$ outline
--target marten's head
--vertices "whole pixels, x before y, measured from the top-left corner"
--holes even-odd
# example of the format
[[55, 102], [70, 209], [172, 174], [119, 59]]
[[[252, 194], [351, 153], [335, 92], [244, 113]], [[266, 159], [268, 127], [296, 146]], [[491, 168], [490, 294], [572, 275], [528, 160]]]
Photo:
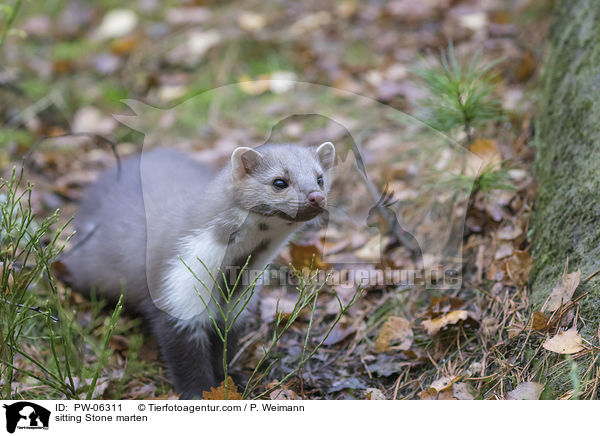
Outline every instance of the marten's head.
[[304, 146], [293, 144], [266, 144], [254, 149], [246, 147], [236, 148], [231, 157], [231, 172], [235, 190], [236, 201], [243, 209], [266, 216], [276, 216], [289, 221], [307, 221], [314, 218], [325, 210], [327, 203], [327, 196], [331, 183], [330, 171], [334, 164], [335, 156], [335, 149], [332, 143], [326, 142], [318, 146]]

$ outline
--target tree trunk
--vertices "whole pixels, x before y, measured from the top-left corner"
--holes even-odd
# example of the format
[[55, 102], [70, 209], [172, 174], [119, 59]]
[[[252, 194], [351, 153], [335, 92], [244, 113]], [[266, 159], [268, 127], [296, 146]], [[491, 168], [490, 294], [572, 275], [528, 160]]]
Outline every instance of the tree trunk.
[[[569, 257], [569, 272], [581, 269], [582, 279], [600, 268], [600, 3], [595, 0], [558, 0], [556, 6], [555, 17], [551, 31], [544, 73], [542, 96], [537, 126], [537, 146], [536, 175], [538, 182], [538, 192], [533, 219], [533, 251], [534, 263], [530, 278], [533, 306], [538, 311], [553, 288], [559, 285], [565, 262]], [[596, 337], [600, 319], [600, 273], [585, 284], [581, 284], [574, 297], [589, 292], [581, 301], [580, 316], [586, 322], [577, 326], [583, 337], [591, 341]]]

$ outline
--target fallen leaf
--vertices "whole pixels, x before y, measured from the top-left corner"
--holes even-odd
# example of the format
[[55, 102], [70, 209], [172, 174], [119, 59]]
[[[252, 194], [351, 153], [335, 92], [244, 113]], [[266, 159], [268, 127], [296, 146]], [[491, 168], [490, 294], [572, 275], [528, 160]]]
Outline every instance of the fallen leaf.
[[322, 270], [327, 270], [331, 266], [323, 261], [322, 254], [318, 247], [313, 244], [305, 245], [290, 243], [289, 245], [290, 249], [291, 263], [297, 270], [301, 270], [304, 268], [310, 268]]
[[523, 286], [526, 284], [532, 265], [532, 259], [529, 253], [525, 251], [515, 250], [511, 256], [502, 264], [502, 270], [505, 272], [512, 282], [519, 286]]
[[558, 333], [555, 337], [549, 338], [543, 343], [543, 347], [548, 350], [561, 354], [571, 354], [576, 353], [584, 349], [582, 342], [582, 338], [574, 327], [566, 331]]
[[533, 329], [539, 331], [543, 332], [547, 330], [549, 326], [548, 325], [549, 317], [542, 312], [534, 312], [532, 321], [532, 325]]
[[473, 400], [474, 398], [470, 386], [466, 383], [455, 383], [460, 377], [451, 377], [445, 376], [433, 382], [429, 388], [419, 393], [420, 398], [423, 400]]
[[515, 389], [507, 393], [506, 399], [511, 400], [538, 400], [545, 386], [539, 383], [533, 382], [524, 382], [517, 385]]
[[451, 386], [453, 379], [453, 378], [446, 376], [440, 378], [436, 380], [431, 384], [430, 388], [434, 389], [439, 392]]
[[365, 394], [365, 399], [368, 400], [385, 400], [387, 399], [381, 390], [374, 388], [368, 388]]
[[580, 269], [571, 273], [566, 272], [568, 264], [568, 260], [565, 266], [565, 270], [562, 276], [561, 283], [560, 285], [554, 288], [549, 297], [547, 305], [547, 309], [552, 312], [560, 308], [564, 304], [570, 302], [572, 297], [575, 292], [580, 281], [581, 273]]
[[[345, 327], [340, 324], [336, 324], [330, 333], [328, 337], [324, 340], [323, 345], [330, 346], [341, 342], [356, 332], [356, 328], [352, 325]], [[317, 340], [323, 340], [323, 337], [321, 337]]]
[[433, 319], [427, 320], [422, 321], [422, 325], [430, 336], [437, 334], [439, 330], [448, 325], [455, 324], [462, 320], [462, 321], [466, 320], [469, 316], [468, 311], [464, 310], [456, 310], [450, 312], [446, 314]]
[[421, 400], [436, 400], [438, 395], [438, 393], [435, 389], [431, 388], [429, 388], [419, 393], [419, 396]]
[[268, 384], [267, 389], [275, 389], [269, 394], [270, 400], [298, 400], [299, 398], [297, 394], [293, 391], [282, 386], [278, 386], [280, 381], [276, 380]]
[[384, 324], [381, 329], [375, 343], [375, 352], [382, 352], [389, 351], [392, 349], [405, 350], [409, 349], [413, 341], [413, 332], [410, 326], [410, 322], [404, 318], [396, 317], [390, 317]]
[[242, 400], [242, 395], [238, 391], [236, 386], [231, 377], [228, 377], [227, 390], [227, 394], [226, 396], [225, 381], [222, 382], [221, 385], [216, 388], [211, 388], [210, 391], [203, 391], [203, 398], [206, 400]]

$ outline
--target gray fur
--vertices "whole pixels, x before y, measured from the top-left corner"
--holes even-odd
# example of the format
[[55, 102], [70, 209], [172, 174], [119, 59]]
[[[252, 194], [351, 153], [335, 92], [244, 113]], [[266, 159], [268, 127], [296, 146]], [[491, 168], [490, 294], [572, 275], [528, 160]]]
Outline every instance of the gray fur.
[[[87, 294], [94, 286], [104, 296], [113, 301], [125, 290], [127, 305], [146, 317], [157, 336], [163, 356], [173, 376], [176, 389], [186, 398], [196, 397], [222, 381], [221, 353], [223, 348], [204, 312], [184, 320], [173, 313], [159, 309], [155, 303], [157, 292], [182, 292], [187, 290], [166, 288], [170, 283], [164, 279], [174, 271], [178, 256], [185, 257], [183, 241], [192, 241], [195, 246], [202, 246], [202, 240], [194, 240], [197, 234], [208, 235], [216, 242], [227, 246], [221, 265], [222, 269], [243, 266], [248, 255], [252, 253], [252, 269], [263, 269], [300, 224], [319, 215], [324, 210], [310, 205], [306, 195], [317, 190], [327, 194], [330, 186], [329, 170], [333, 164], [332, 146], [319, 148], [285, 144], [281, 145], [267, 144], [250, 151], [237, 149], [231, 163], [218, 173], [175, 151], [157, 150], [123, 161], [119, 178], [116, 168], [109, 169], [87, 190], [74, 223], [77, 231], [74, 248], [61, 259], [68, 272], [68, 281], [74, 290]], [[285, 192], [278, 192], [272, 185], [273, 178], [286, 177], [291, 185]], [[324, 186], [320, 187], [316, 180], [318, 175], [324, 176]], [[235, 343], [227, 356], [234, 356]]]

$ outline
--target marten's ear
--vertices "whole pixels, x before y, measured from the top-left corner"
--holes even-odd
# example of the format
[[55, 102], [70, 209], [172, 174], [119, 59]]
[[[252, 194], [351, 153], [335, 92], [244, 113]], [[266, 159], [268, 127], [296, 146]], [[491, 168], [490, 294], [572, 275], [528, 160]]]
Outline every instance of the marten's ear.
[[326, 142], [317, 147], [316, 153], [318, 157], [324, 170], [329, 170], [334, 166], [335, 154], [335, 150], [334, 145], [330, 142]]
[[263, 156], [257, 151], [248, 147], [239, 147], [234, 150], [231, 157], [232, 173], [234, 180], [238, 180], [241, 179], [247, 175], [251, 175], [255, 171]]

